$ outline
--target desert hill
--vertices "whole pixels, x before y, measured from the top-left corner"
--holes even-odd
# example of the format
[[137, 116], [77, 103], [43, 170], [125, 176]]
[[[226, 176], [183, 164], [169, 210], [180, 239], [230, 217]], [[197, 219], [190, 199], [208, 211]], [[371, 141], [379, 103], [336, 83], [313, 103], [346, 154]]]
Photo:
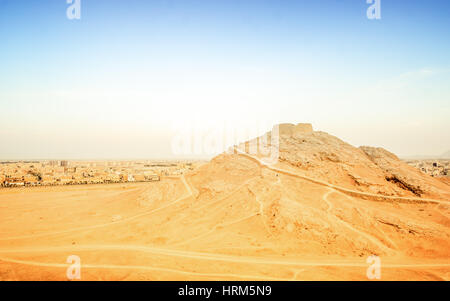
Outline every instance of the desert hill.
[[[253, 239], [242, 241], [234, 236], [230, 239], [230, 228], [217, 226], [216, 219], [210, 219], [211, 227], [215, 227], [214, 233], [200, 238], [204, 245], [219, 245], [230, 244], [230, 248], [222, 248], [222, 252], [239, 252], [235, 249], [247, 245], [260, 246], [259, 254], [273, 255], [281, 253], [307, 257], [314, 255], [366, 256], [372, 254], [394, 257], [448, 258], [450, 253], [448, 207], [450, 187], [407, 165], [391, 153], [381, 148], [364, 147], [356, 148], [327, 133], [313, 131], [311, 125], [301, 125], [282, 124], [279, 129], [280, 147], [279, 162], [271, 166], [259, 161], [260, 153], [253, 155], [238, 151], [219, 155], [190, 176], [190, 182], [198, 191], [195, 202], [203, 208], [211, 207], [211, 213], [202, 210], [198, 218], [206, 221], [210, 213], [215, 216], [220, 212], [224, 225], [230, 222], [231, 217], [240, 217], [239, 224], [234, 227], [235, 231]], [[248, 142], [240, 145], [240, 149], [249, 150]], [[259, 142], [267, 140], [256, 138]]]
[[[365, 146], [357, 148], [327, 133], [313, 130], [311, 124], [280, 124], [279, 129], [279, 162], [278, 166], [282, 166], [294, 168], [296, 172], [333, 184], [347, 188], [372, 193], [394, 196], [412, 196], [438, 198], [445, 194], [446, 198], [450, 198], [448, 187], [437, 180], [421, 172], [402, 161], [393, 154], [383, 149]], [[257, 143], [264, 144], [264, 140], [259, 138]]]
[[[19, 188], [0, 190], [0, 246], [0, 280], [66, 280], [66, 257], [74, 253], [82, 259], [84, 280], [367, 280], [368, 256], [379, 255], [382, 265], [382, 280], [450, 280], [450, 186], [411, 168], [385, 149], [368, 147], [357, 148], [327, 133], [315, 131], [309, 124], [283, 124], [267, 138], [259, 137], [235, 147], [185, 175], [164, 178], [158, 183], [138, 183], [130, 184], [60, 187], [38, 187], [26, 191]], [[278, 161], [267, 160], [269, 150], [273, 151], [279, 146]], [[260, 143], [254, 151], [253, 142]]]

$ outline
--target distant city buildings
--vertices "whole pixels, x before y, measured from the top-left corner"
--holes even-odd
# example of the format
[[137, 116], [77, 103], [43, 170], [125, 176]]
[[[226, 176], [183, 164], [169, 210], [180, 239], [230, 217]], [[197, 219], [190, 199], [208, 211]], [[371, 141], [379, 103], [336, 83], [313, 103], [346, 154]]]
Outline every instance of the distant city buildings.
[[194, 168], [196, 162], [174, 161], [97, 161], [93, 162], [83, 161], [61, 161], [52, 160], [48, 161], [36, 161], [32, 162], [20, 161], [0, 162], [0, 187], [7, 187], [39, 186], [89, 184], [125, 183], [128, 182], [149, 182], [160, 181], [162, 176], [175, 176], [184, 174], [185, 172]]
[[436, 177], [450, 177], [450, 160], [444, 159], [436, 159], [434, 160], [430, 159], [428, 160], [407, 160], [406, 162], [410, 165], [431, 176]]
[[57, 161], [50, 161], [47, 163], [51, 166], [55, 166], [59, 165], [59, 162]]

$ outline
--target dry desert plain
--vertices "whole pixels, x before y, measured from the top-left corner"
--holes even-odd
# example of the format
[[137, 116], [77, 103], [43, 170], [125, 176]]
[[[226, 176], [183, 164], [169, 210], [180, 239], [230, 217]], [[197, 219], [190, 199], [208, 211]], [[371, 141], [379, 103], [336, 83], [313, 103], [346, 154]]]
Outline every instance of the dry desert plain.
[[284, 124], [279, 127], [279, 162], [269, 165], [254, 154], [238, 151], [222, 154], [193, 171], [178, 177], [163, 177], [160, 182], [0, 189], [0, 280], [67, 280], [68, 256], [75, 255], [81, 258], [81, 280], [367, 280], [368, 256], [377, 255], [381, 260], [381, 280], [450, 280], [450, 186], [415, 169], [383, 149], [366, 147], [356, 148], [326, 133], [314, 131], [309, 125]]

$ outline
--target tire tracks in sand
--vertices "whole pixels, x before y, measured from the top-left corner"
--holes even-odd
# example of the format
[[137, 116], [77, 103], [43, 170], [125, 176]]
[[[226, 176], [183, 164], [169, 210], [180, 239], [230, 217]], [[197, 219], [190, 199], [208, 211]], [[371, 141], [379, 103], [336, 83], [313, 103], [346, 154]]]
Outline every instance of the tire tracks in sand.
[[152, 214], [182, 201], [194, 195], [191, 188], [186, 181], [184, 175], [180, 177], [188, 192], [187, 195], [181, 197], [167, 204], [157, 208], [147, 211], [128, 217], [115, 221], [99, 224], [88, 226], [79, 227], [73, 228], [66, 230], [52, 232], [48, 232], [36, 234], [25, 235], [12, 237], [0, 238], [0, 241], [7, 241], [12, 240], [27, 239], [57, 235], [69, 233], [79, 231], [90, 230], [95, 229], [126, 222], [145, 216]]
[[[217, 261], [238, 263], [251, 264], [277, 265], [290, 266], [314, 266], [318, 267], [322, 266], [349, 267], [368, 267], [367, 263], [363, 260], [359, 263], [352, 260], [332, 261], [323, 261], [319, 262], [288, 259], [261, 257], [241, 256], [201, 252], [181, 250], [161, 248], [135, 245], [102, 245], [86, 245], [74, 246], [52, 247], [39, 247], [16, 249], [0, 250], [0, 254], [17, 253], [45, 253], [52, 252], [97, 251], [101, 250], [112, 251], [134, 251], [154, 254], [201, 260], [206, 261]], [[446, 267], [450, 267], [450, 262], [444, 263], [432, 263], [410, 264], [388, 264], [384, 263], [382, 267], [395, 268], [430, 267], [435, 267], [439, 268]], [[0, 260], [8, 261], [15, 260], [0, 256]], [[35, 261], [28, 261], [32, 263]], [[40, 262], [34, 262], [38, 264]]]

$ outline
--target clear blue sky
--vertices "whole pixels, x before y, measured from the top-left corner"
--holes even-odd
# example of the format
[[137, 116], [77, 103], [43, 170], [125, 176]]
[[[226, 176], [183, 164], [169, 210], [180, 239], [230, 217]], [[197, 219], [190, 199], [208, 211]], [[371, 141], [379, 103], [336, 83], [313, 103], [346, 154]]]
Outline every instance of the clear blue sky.
[[317, 129], [329, 132], [353, 144], [382, 146], [400, 155], [439, 154], [450, 149], [450, 1], [405, 1], [381, 0], [381, 20], [367, 20], [365, 0], [303, 1], [234, 0], [214, 1], [165, 0], [145, 1], [81, 0], [81, 20], [67, 20], [65, 0], [35, 1], [0, 0], [0, 158], [98, 158], [155, 157], [168, 156], [174, 123], [185, 124], [199, 123], [213, 125], [233, 122], [237, 126], [246, 126], [246, 122], [311, 122]]

